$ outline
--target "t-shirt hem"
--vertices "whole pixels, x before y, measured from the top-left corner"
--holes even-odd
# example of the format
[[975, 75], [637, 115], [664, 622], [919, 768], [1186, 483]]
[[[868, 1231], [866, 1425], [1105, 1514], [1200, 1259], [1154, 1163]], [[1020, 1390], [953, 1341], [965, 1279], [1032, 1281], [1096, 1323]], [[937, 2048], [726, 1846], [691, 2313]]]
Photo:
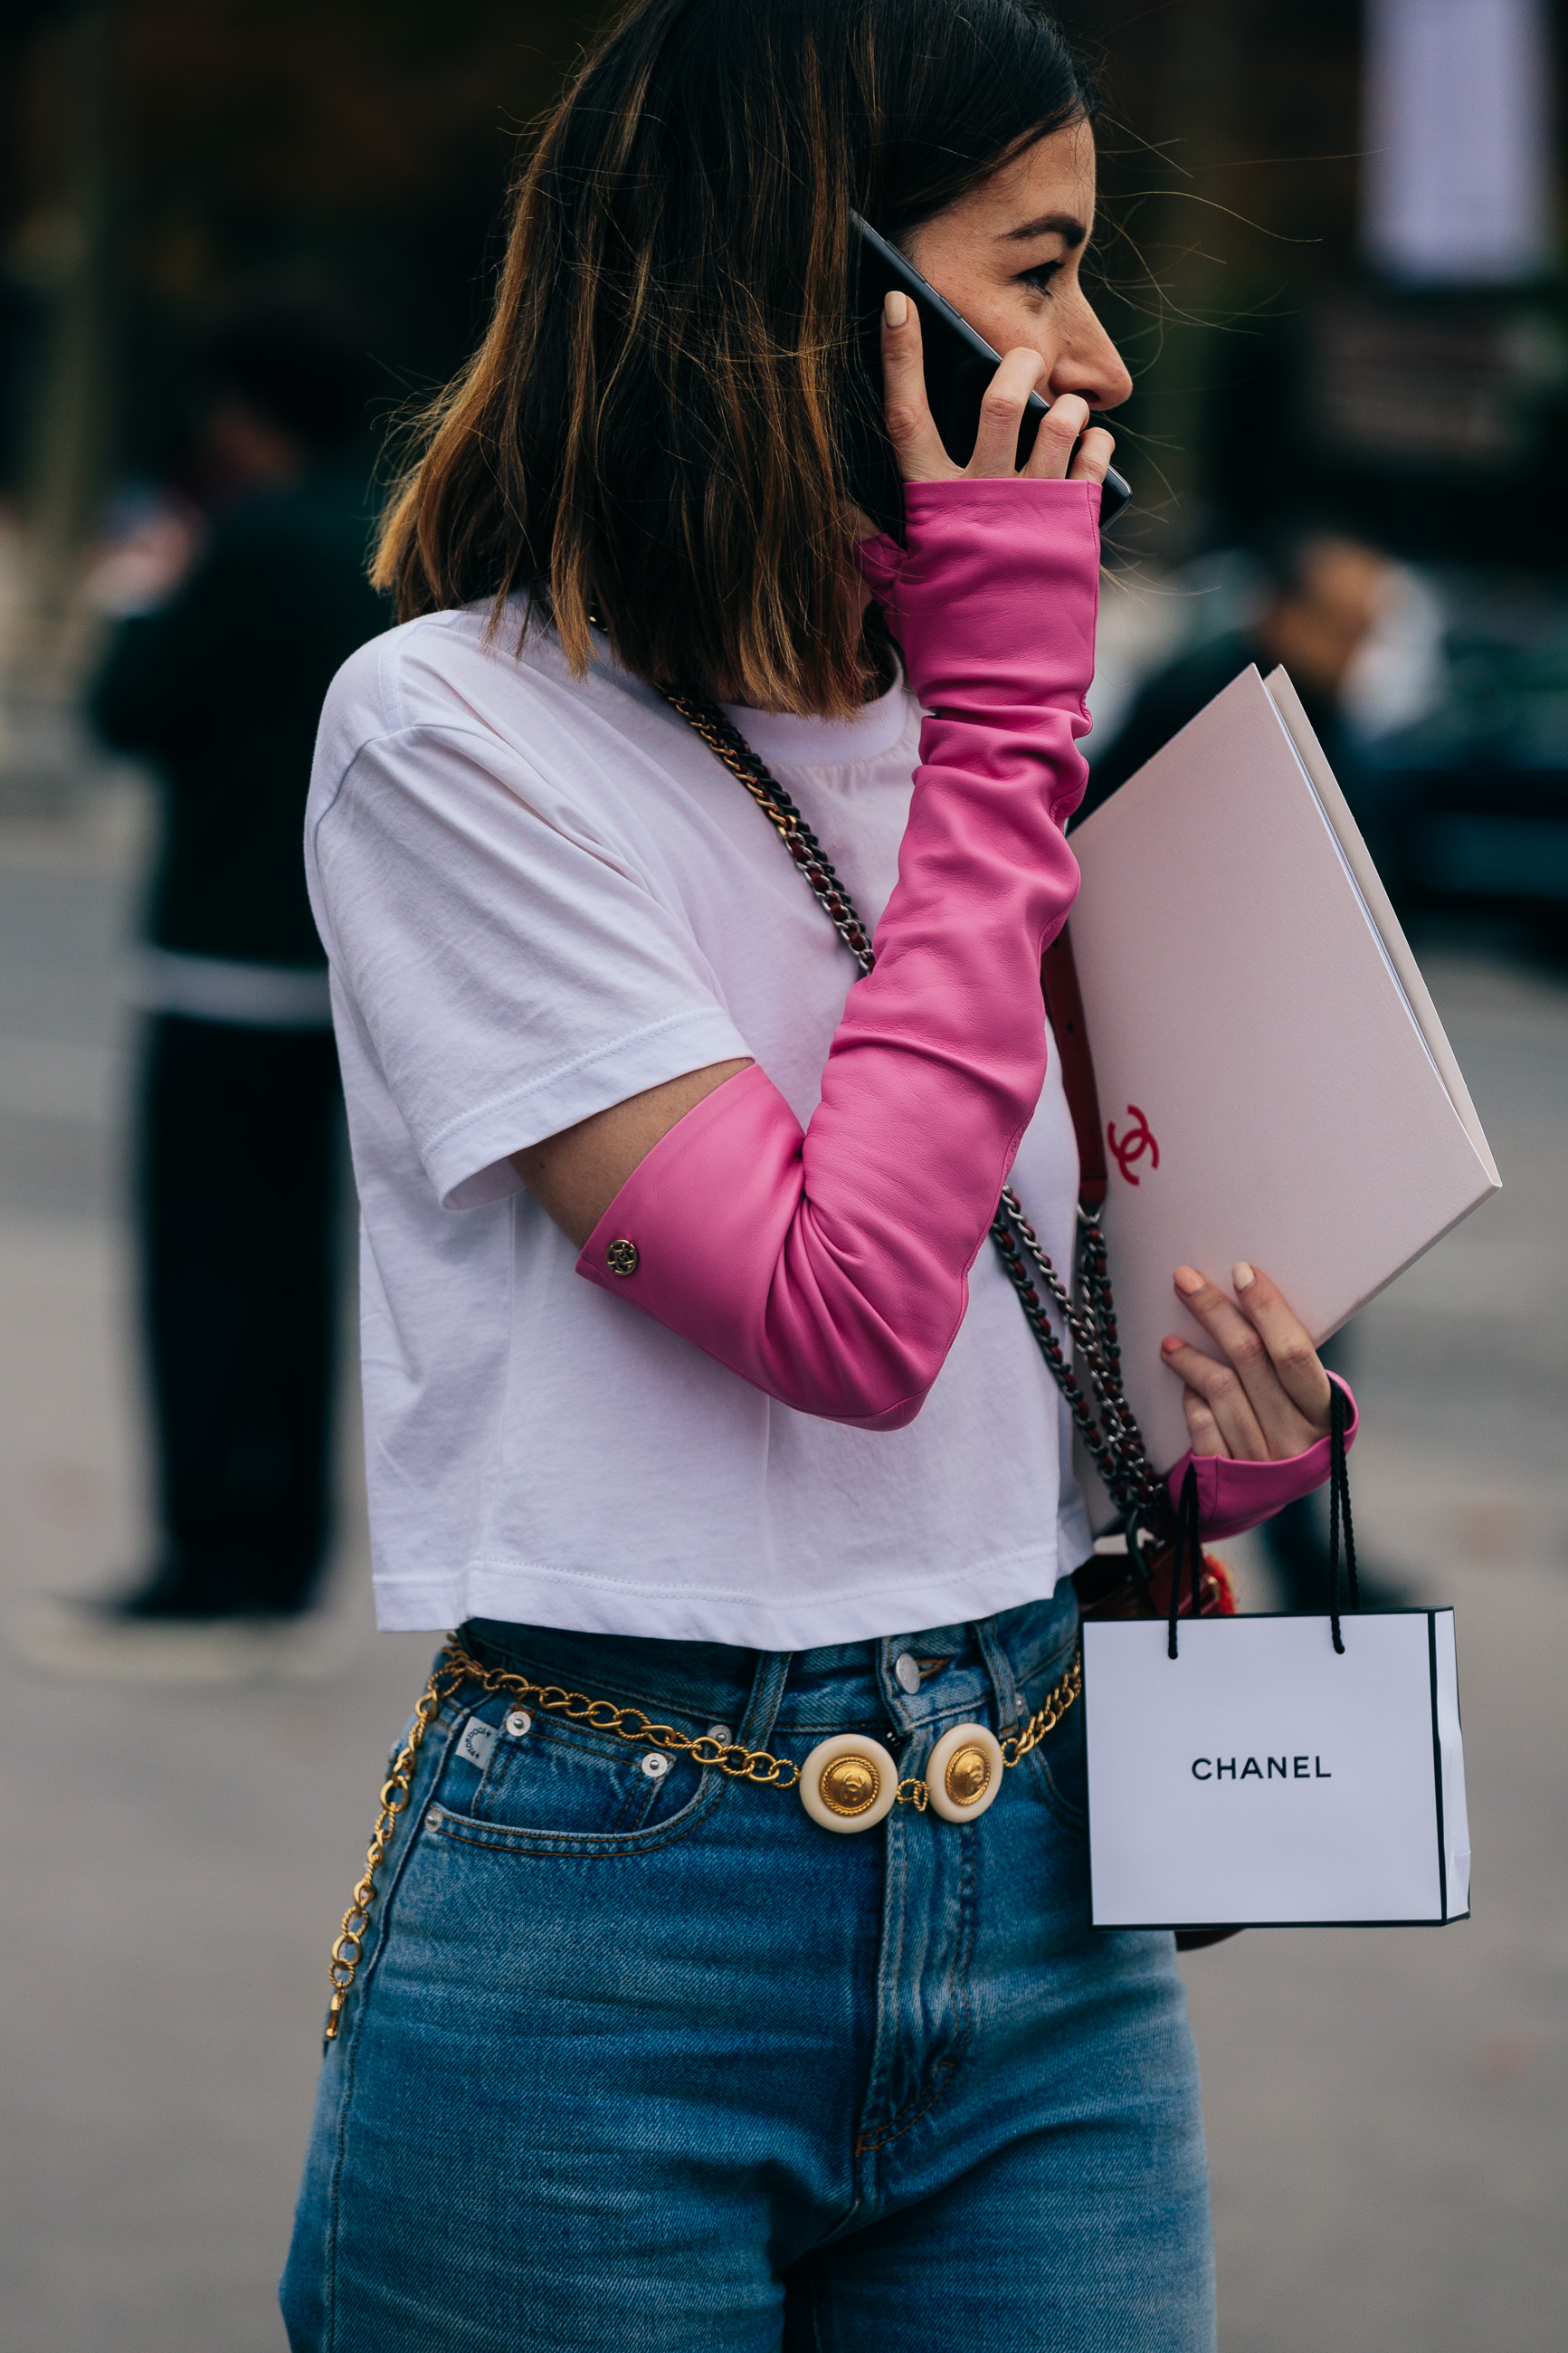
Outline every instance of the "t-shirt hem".
[[1024, 1604], [1050, 1598], [1058, 1577], [1058, 1555], [1054, 1542], [984, 1562], [950, 1566], [923, 1578], [905, 1571], [889, 1580], [795, 1600], [693, 1585], [661, 1588], [626, 1579], [500, 1562], [477, 1562], [446, 1577], [407, 1577], [383, 1572], [375, 1579], [377, 1622], [382, 1631], [438, 1631], [479, 1617], [563, 1630], [726, 1644], [765, 1651], [798, 1651], [973, 1621]]

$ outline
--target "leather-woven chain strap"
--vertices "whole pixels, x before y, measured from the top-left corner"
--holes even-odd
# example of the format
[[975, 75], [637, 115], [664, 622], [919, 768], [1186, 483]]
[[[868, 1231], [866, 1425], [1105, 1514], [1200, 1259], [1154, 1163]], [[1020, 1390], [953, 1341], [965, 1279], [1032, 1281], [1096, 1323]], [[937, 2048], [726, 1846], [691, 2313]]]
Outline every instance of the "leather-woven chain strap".
[[[990, 1231], [1048, 1366], [1114, 1499], [1129, 1517], [1130, 1536], [1163, 1488], [1121, 1390], [1115, 1320], [1098, 1213], [1079, 1207], [1079, 1271], [1082, 1308], [1076, 1307], [1009, 1187]], [[709, 1734], [693, 1737], [632, 1708], [536, 1682], [479, 1660], [454, 1636], [438, 1659], [385, 1782], [362, 1879], [354, 1891], [330, 1958], [331, 1997], [323, 2039], [335, 2041], [362, 1961], [380, 1871], [411, 1797], [418, 1752], [443, 1704], [466, 1686], [503, 1694], [626, 1741], [690, 1756], [698, 1766], [753, 1785], [790, 1789], [801, 1778], [795, 1762]], [[762, 807], [864, 973], [875, 963], [871, 942], [840, 881], [798, 808], [718, 707], [695, 695], [670, 691], [667, 698]], [[1014, 1768], [1063, 1718], [1082, 1694], [1081, 1649], [1037, 1710], [1000, 1739], [1003, 1766]], [[1031, 1265], [1070, 1334], [1103, 1419], [1097, 1424], [1034, 1287]], [[929, 1795], [924, 1779], [911, 1776], [898, 1781], [896, 1800], [924, 1811]]]
[[[1128, 1526], [1130, 1546], [1165, 1497], [1164, 1484], [1152, 1464], [1123, 1388], [1115, 1315], [1100, 1209], [1078, 1206], [1077, 1303], [1043, 1247], [1011, 1185], [1005, 1187], [989, 1233], [1049, 1372], [1068, 1407], [1076, 1430]], [[875, 960], [871, 939], [822, 846], [789, 795], [717, 704], [684, 688], [665, 689], [666, 700], [757, 803], [864, 973], [870, 972]], [[1073, 1341], [1074, 1359], [1070, 1365], [1036, 1287], [1037, 1279]], [[1080, 1369], [1093, 1394], [1092, 1410], [1078, 1375]]]

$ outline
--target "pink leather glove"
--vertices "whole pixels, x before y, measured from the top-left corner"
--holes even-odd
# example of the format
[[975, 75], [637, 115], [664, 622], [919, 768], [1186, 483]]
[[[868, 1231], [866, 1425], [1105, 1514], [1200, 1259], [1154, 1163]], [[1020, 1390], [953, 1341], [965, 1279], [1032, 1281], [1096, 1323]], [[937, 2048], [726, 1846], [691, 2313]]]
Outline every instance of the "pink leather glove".
[[[820, 1102], [805, 1133], [764, 1072], [755, 1065], [714, 1091], [655, 1145], [616, 1197], [578, 1258], [579, 1273], [651, 1314], [763, 1390], [797, 1409], [868, 1428], [902, 1428], [917, 1415], [963, 1319], [968, 1276], [1044, 1082], [1047, 1054], [1038, 960], [1077, 895], [1079, 872], [1061, 830], [1087, 777], [1076, 740], [1086, 733], [1099, 578], [1098, 484], [1003, 478], [909, 485], [907, 551], [879, 538], [860, 549], [862, 566], [902, 647], [910, 684], [927, 711], [897, 883], [874, 937], [876, 969], [853, 985], [825, 1068]], [[633, 1244], [635, 1271], [612, 1271], [615, 1242]]]
[[[1195, 1458], [1189, 1451], [1167, 1475], [1167, 1487], [1173, 1509], [1178, 1504], [1184, 1474], [1189, 1463], [1196, 1467], [1201, 1536], [1218, 1539], [1240, 1534], [1324, 1484], [1330, 1474], [1330, 1440], [1327, 1435], [1295, 1457], [1266, 1461], [1237, 1460], [1221, 1456]], [[1359, 1414], [1349, 1385], [1336, 1375], [1331, 1375], [1347, 1400], [1350, 1410], [1345, 1437], [1347, 1453], [1359, 1429]]]

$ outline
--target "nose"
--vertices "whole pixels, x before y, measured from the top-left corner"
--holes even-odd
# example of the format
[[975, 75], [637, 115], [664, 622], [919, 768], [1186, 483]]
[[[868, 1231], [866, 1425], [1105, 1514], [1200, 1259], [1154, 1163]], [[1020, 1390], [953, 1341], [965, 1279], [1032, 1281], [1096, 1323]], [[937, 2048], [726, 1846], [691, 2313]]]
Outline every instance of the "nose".
[[1117, 349], [1090, 306], [1083, 301], [1070, 333], [1063, 341], [1048, 376], [1049, 392], [1053, 398], [1068, 392], [1079, 395], [1094, 411], [1109, 410], [1123, 403], [1134, 390], [1131, 376]]

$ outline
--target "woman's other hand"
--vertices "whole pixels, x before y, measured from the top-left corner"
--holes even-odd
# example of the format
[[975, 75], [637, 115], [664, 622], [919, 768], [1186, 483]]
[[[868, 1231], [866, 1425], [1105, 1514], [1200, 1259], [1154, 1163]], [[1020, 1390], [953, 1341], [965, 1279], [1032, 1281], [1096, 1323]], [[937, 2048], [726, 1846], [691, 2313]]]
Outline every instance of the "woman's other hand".
[[931, 413], [924, 378], [919, 310], [904, 293], [891, 290], [884, 299], [882, 342], [887, 424], [901, 474], [906, 481], [1013, 478], [1103, 480], [1114, 450], [1114, 437], [1101, 427], [1087, 430], [1089, 405], [1078, 394], [1065, 393], [1053, 402], [1040, 424], [1029, 459], [1020, 473], [1015, 463], [1023, 415], [1042, 370], [1041, 353], [1024, 346], [1006, 353], [984, 396], [975, 448], [966, 468], [951, 459]]
[[1242, 1262], [1232, 1270], [1235, 1300], [1191, 1267], [1177, 1267], [1173, 1281], [1183, 1303], [1225, 1354], [1220, 1362], [1180, 1337], [1169, 1335], [1162, 1343], [1163, 1362], [1183, 1381], [1183, 1403], [1194, 1456], [1254, 1461], [1284, 1460], [1306, 1452], [1330, 1428], [1331, 1383], [1305, 1330], [1268, 1277]]

